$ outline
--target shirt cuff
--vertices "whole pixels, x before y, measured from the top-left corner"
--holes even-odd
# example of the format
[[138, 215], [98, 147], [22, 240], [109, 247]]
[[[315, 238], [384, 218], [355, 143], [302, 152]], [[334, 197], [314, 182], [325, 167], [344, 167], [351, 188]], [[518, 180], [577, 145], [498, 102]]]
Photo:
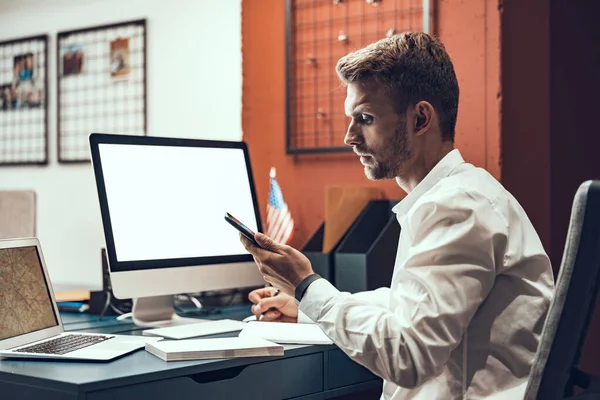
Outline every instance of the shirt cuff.
[[[299, 304], [299, 311], [303, 313], [311, 320], [315, 322], [318, 322], [322, 309], [329, 301], [340, 293], [330, 282], [325, 279], [318, 279], [311, 284], [307, 289], [302, 299]], [[298, 321], [300, 321], [300, 312], [299, 317]]]
[[301, 301], [302, 298], [308, 287], [315, 281], [319, 279], [321, 279], [320, 275], [315, 273], [313, 273], [303, 279], [296, 287], [295, 289], [294, 296], [297, 302]]
[[306, 324], [313, 324], [316, 323], [312, 320], [305, 314], [302, 311], [298, 310], [298, 316], [297, 323]]

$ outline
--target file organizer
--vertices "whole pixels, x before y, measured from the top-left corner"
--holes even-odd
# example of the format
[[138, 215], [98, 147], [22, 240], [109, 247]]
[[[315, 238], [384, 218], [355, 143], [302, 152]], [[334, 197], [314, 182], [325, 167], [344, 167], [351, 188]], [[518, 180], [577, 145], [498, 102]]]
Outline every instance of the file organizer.
[[354, 293], [390, 285], [397, 251], [400, 227], [395, 214], [390, 210], [399, 201], [377, 200], [369, 202], [337, 246], [333, 253], [333, 271], [335, 285], [339, 290]]
[[309, 259], [315, 272], [325, 279], [335, 285], [334, 272], [334, 264], [333, 255], [337, 247], [343, 238], [334, 246], [331, 252], [327, 253], [323, 253], [323, 245], [325, 222], [323, 222], [304, 247], [302, 251], [305, 256]]

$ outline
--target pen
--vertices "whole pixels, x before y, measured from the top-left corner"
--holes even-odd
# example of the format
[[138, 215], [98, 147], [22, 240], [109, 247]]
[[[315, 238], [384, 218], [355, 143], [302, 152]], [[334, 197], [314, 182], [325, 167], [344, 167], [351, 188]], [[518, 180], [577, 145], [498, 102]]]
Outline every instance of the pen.
[[[278, 290], [280, 289], [275, 289], [275, 291], [271, 297], [274, 297], [278, 295], [280, 291]], [[263, 316], [267, 313], [265, 312], [267, 312], [273, 308], [271, 308], [267, 310], [260, 314]], [[257, 318], [258, 320], [258, 315]]]

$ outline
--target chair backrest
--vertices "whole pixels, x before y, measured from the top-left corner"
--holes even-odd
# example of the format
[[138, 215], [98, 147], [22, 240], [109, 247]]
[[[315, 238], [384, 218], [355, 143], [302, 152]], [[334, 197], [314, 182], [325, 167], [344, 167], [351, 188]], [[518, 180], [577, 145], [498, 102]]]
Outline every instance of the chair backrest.
[[577, 366], [597, 297], [600, 266], [600, 181], [587, 181], [581, 185], [575, 195], [571, 215], [568, 233], [555, 291], [547, 316], [525, 394], [526, 400], [542, 399], [546, 400], [561, 399], [573, 391], [572, 369]]
[[35, 191], [27, 190], [0, 190], [0, 239], [6, 239], [32, 237], [36, 236], [36, 195]]

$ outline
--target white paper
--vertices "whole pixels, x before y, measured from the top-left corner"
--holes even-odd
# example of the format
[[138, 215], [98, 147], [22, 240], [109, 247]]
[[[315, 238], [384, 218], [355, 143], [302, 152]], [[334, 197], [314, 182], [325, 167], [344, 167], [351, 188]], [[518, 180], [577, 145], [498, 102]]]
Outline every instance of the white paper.
[[142, 335], [153, 336], [159, 336], [171, 339], [186, 339], [203, 336], [222, 333], [232, 332], [241, 330], [246, 324], [240, 321], [228, 319], [222, 319], [224, 320], [206, 321], [193, 324], [145, 330]]
[[239, 335], [239, 337], [248, 338], [260, 338], [277, 343], [286, 344], [303, 344], [326, 345], [334, 343], [316, 324], [303, 324], [293, 323], [271, 322], [254, 321], [248, 322]]

